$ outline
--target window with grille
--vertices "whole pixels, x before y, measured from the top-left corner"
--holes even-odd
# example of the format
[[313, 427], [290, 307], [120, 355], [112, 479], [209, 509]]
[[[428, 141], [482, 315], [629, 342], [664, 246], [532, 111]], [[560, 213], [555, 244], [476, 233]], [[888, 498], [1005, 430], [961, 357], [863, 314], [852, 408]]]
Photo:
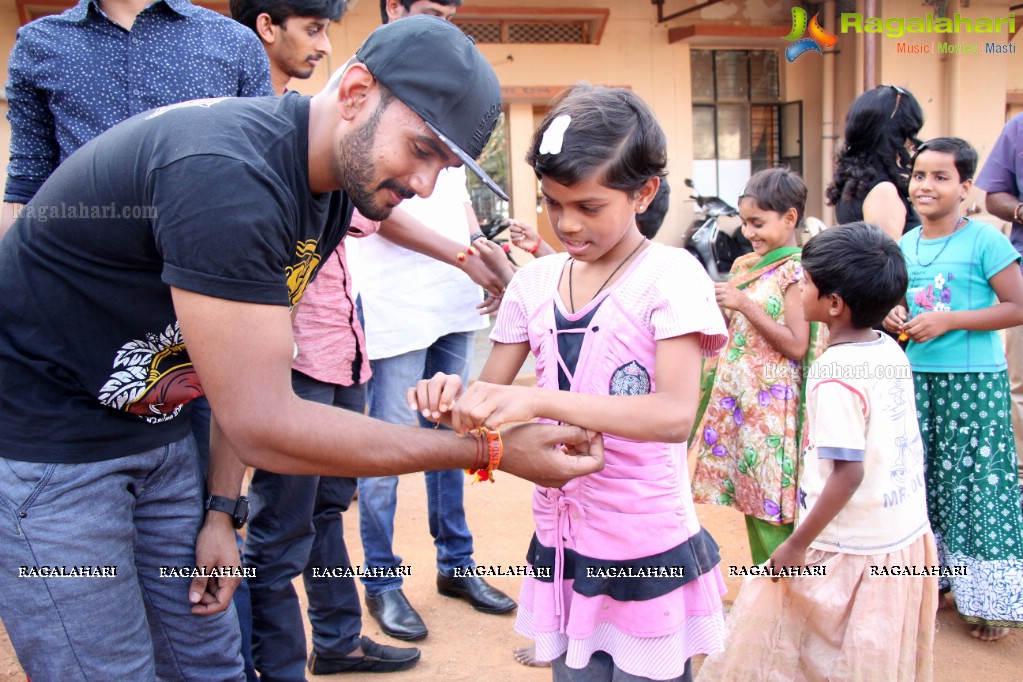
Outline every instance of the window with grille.
[[457, 24], [467, 34], [474, 38], [477, 43], [564, 43], [585, 44], [589, 43], [587, 26], [582, 22], [553, 22], [533, 21], [529, 22], [513, 21], [461, 21]]
[[577, 8], [538, 8], [534, 9], [494, 8], [484, 8], [470, 9], [466, 8], [459, 11], [453, 20], [456, 25], [479, 43], [573, 44], [592, 44], [599, 43], [609, 13], [607, 9]]
[[780, 98], [778, 54], [772, 50], [690, 50], [693, 110], [693, 139], [694, 179], [700, 192], [717, 195], [733, 204], [749, 177], [756, 171], [784, 164], [802, 173], [801, 102], [783, 103]]

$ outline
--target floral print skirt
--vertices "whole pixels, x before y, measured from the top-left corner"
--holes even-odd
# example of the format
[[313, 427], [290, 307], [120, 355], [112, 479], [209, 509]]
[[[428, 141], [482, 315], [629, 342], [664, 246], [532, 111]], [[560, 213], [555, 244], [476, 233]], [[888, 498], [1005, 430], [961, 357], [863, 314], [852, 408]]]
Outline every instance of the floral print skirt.
[[935, 535], [941, 565], [954, 568], [955, 576], [941, 578], [942, 587], [951, 588], [960, 616], [967, 622], [998, 627], [1023, 628], [1023, 517], [1010, 412], [1010, 394], [1006, 371], [970, 373], [914, 373], [917, 411], [926, 454], [925, 467], [929, 519]]

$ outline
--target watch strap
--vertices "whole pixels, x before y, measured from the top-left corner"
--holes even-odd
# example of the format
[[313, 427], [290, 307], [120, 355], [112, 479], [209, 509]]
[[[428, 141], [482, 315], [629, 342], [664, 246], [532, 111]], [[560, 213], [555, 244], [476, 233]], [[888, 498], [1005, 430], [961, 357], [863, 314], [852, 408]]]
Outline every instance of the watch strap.
[[245, 524], [248, 519], [249, 513], [249, 505], [248, 498], [244, 496], [236, 498], [231, 498], [213, 495], [209, 495], [206, 499], [204, 507], [207, 511], [211, 510], [221, 512], [229, 515], [232, 519], [233, 526], [237, 529], [241, 528]]
[[208, 495], [204, 506], [206, 510], [219, 511], [227, 514], [233, 517], [234, 515], [238, 500], [234, 498], [212, 495]]

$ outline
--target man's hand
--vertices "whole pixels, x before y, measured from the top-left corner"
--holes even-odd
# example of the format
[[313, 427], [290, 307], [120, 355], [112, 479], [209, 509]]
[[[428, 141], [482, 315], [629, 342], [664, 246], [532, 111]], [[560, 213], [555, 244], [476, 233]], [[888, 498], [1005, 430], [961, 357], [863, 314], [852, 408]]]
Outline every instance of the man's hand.
[[500, 470], [530, 481], [544, 487], [559, 488], [573, 478], [601, 470], [604, 465], [603, 435], [574, 426], [562, 426], [547, 424], [524, 424], [501, 430], [504, 447]]
[[[226, 514], [218, 512], [209, 512], [196, 540], [196, 567], [201, 570], [205, 566], [209, 572], [216, 568], [239, 568], [241, 564], [231, 518]], [[199, 576], [192, 579], [189, 589], [189, 600], [193, 605], [191, 612], [197, 615], [210, 615], [226, 610], [230, 604], [232, 597], [240, 582], [241, 577], [203, 577]]]
[[515, 271], [515, 267], [509, 259], [507, 254], [500, 244], [483, 238], [477, 238], [473, 243], [473, 247], [479, 251], [478, 255], [501, 280], [505, 286], [509, 283]]
[[464, 261], [459, 264], [461, 268], [471, 280], [484, 289], [491, 297], [500, 298], [504, 293], [506, 281], [502, 279], [501, 275], [493, 270], [480, 253], [469, 254], [466, 250], [467, 255]]

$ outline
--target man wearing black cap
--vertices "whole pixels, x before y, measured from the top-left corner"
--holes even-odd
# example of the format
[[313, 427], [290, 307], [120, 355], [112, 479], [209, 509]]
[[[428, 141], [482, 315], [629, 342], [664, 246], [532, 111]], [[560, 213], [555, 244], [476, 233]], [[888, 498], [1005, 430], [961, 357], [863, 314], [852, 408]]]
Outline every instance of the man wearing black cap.
[[[478, 439], [397, 427], [295, 397], [289, 376], [293, 346], [289, 313], [319, 263], [344, 233], [353, 204], [368, 216], [383, 218], [406, 196], [431, 193], [439, 169], [462, 163], [456, 151], [478, 153], [500, 108], [500, 90], [492, 70], [458, 30], [432, 18], [381, 28], [368, 39], [346, 70], [315, 98], [199, 100], [139, 114], [91, 141], [63, 163], [36, 194], [0, 245], [0, 518], [0, 614], [27, 674], [36, 679], [243, 679], [236, 616], [229, 610], [239, 562], [231, 524], [244, 522], [245, 506], [236, 503], [244, 464], [287, 473], [365, 476], [474, 465]], [[532, 424], [505, 429], [501, 469], [548, 486], [601, 467], [599, 437], [575, 428]], [[215, 414], [205, 521], [187, 402], [205, 393]]]
[[[465, 252], [464, 263], [471, 264], [483, 260], [467, 246], [480, 228], [470, 200], [464, 169], [446, 169], [440, 173], [434, 194], [426, 198], [416, 197], [402, 203], [396, 217], [381, 222], [379, 234], [360, 240], [352, 259], [363, 308], [368, 351], [372, 372], [368, 387], [369, 415], [396, 424], [434, 426], [407, 409], [405, 387], [439, 373], [459, 375], [468, 383], [474, 334], [487, 326], [487, 317], [479, 315], [480, 289], [462, 272], [389, 241], [389, 231], [408, 214], [428, 228], [419, 233], [461, 244], [448, 257]], [[427, 626], [403, 592], [402, 560], [393, 546], [398, 480], [396, 475], [359, 479], [360, 528], [367, 572], [362, 578], [367, 609], [387, 635], [404, 640], [417, 640], [428, 636]], [[496, 614], [507, 613], [516, 607], [515, 601], [474, 574], [473, 539], [464, 510], [464, 474], [458, 470], [436, 470], [425, 473], [428, 509], [428, 528], [436, 546], [437, 588], [441, 594], [465, 599], [480, 612]], [[462, 0], [380, 0], [384, 24], [398, 23], [426, 14], [450, 21]], [[484, 141], [483, 130], [467, 130], [473, 145]]]

